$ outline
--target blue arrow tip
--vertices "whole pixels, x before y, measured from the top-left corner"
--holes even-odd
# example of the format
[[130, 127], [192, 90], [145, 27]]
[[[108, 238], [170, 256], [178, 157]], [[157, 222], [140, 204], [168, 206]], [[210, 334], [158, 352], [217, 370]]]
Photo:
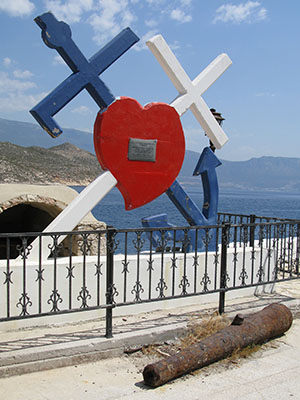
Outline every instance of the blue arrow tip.
[[205, 147], [201, 155], [193, 173], [194, 176], [197, 176], [208, 170], [216, 168], [222, 164], [213, 151], [208, 147]]

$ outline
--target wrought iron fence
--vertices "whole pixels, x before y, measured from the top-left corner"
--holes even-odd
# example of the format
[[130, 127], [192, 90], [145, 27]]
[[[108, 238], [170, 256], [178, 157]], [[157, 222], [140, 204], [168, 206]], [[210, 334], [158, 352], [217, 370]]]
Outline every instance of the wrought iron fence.
[[[300, 226], [300, 221], [290, 220], [281, 220], [259, 217], [221, 214], [217, 225], [213, 226], [148, 229], [115, 229], [110, 227], [101, 231], [84, 231], [76, 232], [0, 234], [1, 249], [0, 274], [4, 277], [0, 287], [0, 321], [2, 321], [92, 310], [103, 309], [106, 316], [106, 336], [111, 338], [113, 308], [215, 293], [219, 294], [219, 312], [224, 312], [226, 293], [233, 290], [249, 288], [299, 278]], [[37, 256], [33, 260], [30, 258], [34, 243], [38, 248]], [[45, 257], [43, 243], [48, 240], [49, 259]]]

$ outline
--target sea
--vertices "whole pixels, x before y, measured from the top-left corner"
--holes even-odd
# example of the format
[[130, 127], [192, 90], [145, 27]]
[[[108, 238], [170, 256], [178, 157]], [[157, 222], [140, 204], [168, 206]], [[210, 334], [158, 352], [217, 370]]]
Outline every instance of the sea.
[[[300, 193], [276, 192], [229, 190], [225, 190], [219, 189], [219, 204], [218, 211], [222, 212], [246, 215], [254, 214], [258, 216], [262, 216], [283, 218], [300, 219]], [[123, 198], [118, 189], [114, 187], [101, 201], [92, 211], [93, 215], [99, 220], [118, 229], [141, 228], [141, 219], [147, 217], [165, 213], [168, 215], [168, 222], [178, 226], [188, 226], [187, 222], [181, 215], [177, 209], [169, 199], [165, 193], [150, 203], [142, 207], [129, 211], [125, 210]], [[202, 190], [202, 186], [186, 185], [184, 188], [196, 204], [202, 209], [203, 197]], [[75, 186], [74, 189], [79, 192], [85, 187]]]

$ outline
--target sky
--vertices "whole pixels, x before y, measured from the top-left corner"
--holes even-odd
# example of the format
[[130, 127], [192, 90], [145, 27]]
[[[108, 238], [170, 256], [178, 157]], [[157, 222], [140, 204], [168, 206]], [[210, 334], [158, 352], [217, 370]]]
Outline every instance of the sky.
[[[203, 94], [203, 98], [209, 107], [221, 112], [225, 119], [223, 128], [229, 139], [222, 149], [217, 151], [218, 158], [239, 161], [262, 156], [300, 157], [300, 127], [298, 122], [300, 99], [300, 0], [224, 1], [220, 0], [12, 0], [0, 0], [0, 9], [0, 118], [36, 123], [28, 111], [72, 73], [54, 49], [48, 48], [41, 39], [41, 31], [34, 21], [35, 17], [48, 11], [71, 26], [73, 40], [88, 59], [124, 28], [129, 26], [141, 40], [135, 45], [100, 76], [115, 96], [133, 97], [143, 105], [153, 102], [171, 103], [178, 94], [175, 88], [144, 42], [158, 33], [162, 35], [191, 79], [195, 77], [221, 53], [227, 53], [232, 61], [231, 67]], [[54, 117], [63, 128], [74, 128], [90, 132], [93, 142], [93, 127], [99, 108], [85, 89]], [[181, 119], [185, 135], [187, 149], [200, 152], [209, 142], [203, 130], [189, 110]]]

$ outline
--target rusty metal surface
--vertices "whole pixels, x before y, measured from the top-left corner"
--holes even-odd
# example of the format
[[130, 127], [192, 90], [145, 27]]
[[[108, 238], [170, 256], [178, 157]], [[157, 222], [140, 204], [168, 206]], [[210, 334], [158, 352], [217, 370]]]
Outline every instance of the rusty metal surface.
[[144, 381], [149, 386], [156, 387], [193, 370], [203, 367], [228, 356], [232, 354], [234, 350], [246, 347], [252, 344], [261, 344], [270, 339], [280, 336], [290, 328], [293, 318], [291, 312], [286, 306], [279, 304], [272, 304], [260, 311], [251, 315], [243, 317], [240, 313], [236, 316], [231, 325], [193, 345], [190, 346], [173, 356], [168, 357], [155, 363], [147, 365], [144, 369], [143, 373]]

